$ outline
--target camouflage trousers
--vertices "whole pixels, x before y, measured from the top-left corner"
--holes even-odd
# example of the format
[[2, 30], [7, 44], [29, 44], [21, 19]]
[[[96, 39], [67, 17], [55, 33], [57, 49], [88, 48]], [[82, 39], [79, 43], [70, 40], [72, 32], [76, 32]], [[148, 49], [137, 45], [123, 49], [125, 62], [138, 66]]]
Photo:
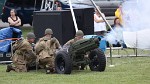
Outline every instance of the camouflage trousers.
[[47, 57], [43, 59], [39, 59], [39, 64], [40, 68], [49, 68], [54, 70], [55, 71], [54, 67], [55, 69], [54, 58], [55, 57]]
[[32, 60], [28, 61], [22, 59], [18, 59], [16, 60], [12, 60], [13, 62], [14, 67], [12, 67], [14, 71], [19, 72], [27, 72], [29, 67], [35, 66], [35, 59], [30, 59]]
[[27, 72], [27, 66], [24, 64], [15, 64], [15, 67], [12, 68], [17, 72]]

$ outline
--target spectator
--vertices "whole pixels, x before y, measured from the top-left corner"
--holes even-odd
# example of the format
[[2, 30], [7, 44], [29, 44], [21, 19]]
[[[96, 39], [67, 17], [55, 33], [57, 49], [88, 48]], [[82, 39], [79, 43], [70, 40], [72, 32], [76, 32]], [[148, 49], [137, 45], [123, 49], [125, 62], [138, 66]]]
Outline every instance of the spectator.
[[61, 4], [58, 4], [56, 8], [56, 10], [62, 10]]
[[15, 15], [17, 14], [17, 13], [15, 9], [11, 9], [10, 13], [10, 17], [8, 17], [8, 22], [11, 28], [12, 27], [20, 29], [19, 25], [20, 26], [21, 25], [21, 21], [19, 17]]
[[113, 27], [115, 34], [114, 33], [116, 40], [116, 44], [112, 45], [115, 47], [118, 47], [123, 46], [125, 49], [126, 46], [123, 40], [123, 27], [122, 26], [119, 18], [115, 18], [114, 23], [114, 27]]
[[[106, 30], [106, 24], [103, 19], [102, 16], [105, 18], [105, 15], [103, 13], [102, 14], [99, 14], [99, 12], [95, 9], [95, 14], [94, 14], [94, 32], [96, 35], [100, 35], [103, 36]], [[100, 9], [99, 7], [98, 8]], [[101, 15], [103, 15], [101, 16]]]
[[115, 18], [114, 23], [114, 30], [116, 33], [116, 37], [118, 42], [121, 43], [123, 40], [123, 29], [121, 24], [119, 18]]
[[118, 10], [115, 11], [115, 17], [118, 18], [119, 18], [121, 25], [123, 23], [122, 18], [123, 14], [122, 9], [122, 3], [118, 6], [120, 7], [116, 9]]
[[112, 26], [113, 28], [120, 27], [122, 28], [123, 27], [121, 23], [119, 18], [115, 18], [114, 21], [114, 25]]
[[62, 8], [61, 3], [57, 0], [55, 0], [55, 4], [54, 2], [55, 6], [54, 4], [54, 10], [62, 10]]

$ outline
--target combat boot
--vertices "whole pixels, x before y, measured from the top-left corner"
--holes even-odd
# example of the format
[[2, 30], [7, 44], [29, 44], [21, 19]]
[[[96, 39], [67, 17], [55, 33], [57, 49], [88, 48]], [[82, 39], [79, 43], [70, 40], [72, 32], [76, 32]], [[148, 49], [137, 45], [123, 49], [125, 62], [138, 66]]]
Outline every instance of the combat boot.
[[54, 68], [50, 68], [50, 71], [51, 73], [55, 73], [55, 69]]
[[80, 69], [81, 70], [85, 70], [83, 69], [87, 66], [85, 64], [81, 64]]
[[12, 66], [13, 65], [7, 65], [6, 73], [7, 72], [11, 72], [9, 71], [14, 70]]
[[49, 67], [46, 67], [46, 74], [50, 74], [51, 71]]
[[47, 67], [46, 70], [46, 74], [55, 73], [55, 69], [53, 68]]

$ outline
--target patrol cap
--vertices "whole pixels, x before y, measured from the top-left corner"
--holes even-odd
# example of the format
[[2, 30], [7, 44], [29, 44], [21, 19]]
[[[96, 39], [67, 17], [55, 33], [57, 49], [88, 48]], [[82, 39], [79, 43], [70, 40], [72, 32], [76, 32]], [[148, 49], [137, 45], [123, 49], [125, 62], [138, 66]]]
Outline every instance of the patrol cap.
[[34, 33], [33, 32], [29, 32], [27, 35], [27, 39], [32, 39], [36, 38]]
[[82, 30], [79, 30], [77, 31], [75, 36], [84, 36], [84, 34]]
[[45, 35], [48, 34], [53, 34], [53, 33], [52, 29], [48, 28], [45, 30]]

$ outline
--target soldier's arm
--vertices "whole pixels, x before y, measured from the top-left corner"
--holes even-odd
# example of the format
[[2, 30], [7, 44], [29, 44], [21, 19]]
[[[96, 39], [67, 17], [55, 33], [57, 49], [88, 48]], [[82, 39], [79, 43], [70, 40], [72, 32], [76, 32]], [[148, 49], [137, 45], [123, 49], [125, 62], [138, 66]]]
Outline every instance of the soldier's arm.
[[61, 47], [61, 46], [58, 40], [56, 38], [56, 45], [55, 43], [56, 49], [60, 49]]
[[16, 42], [15, 44], [13, 44], [12, 48], [14, 52], [17, 48], [16, 49], [17, 45]]
[[35, 53], [34, 54], [33, 50], [29, 50], [31, 49], [27, 50], [28, 56], [27, 54], [28, 58], [31, 58], [36, 59], [37, 57]]
[[69, 40], [66, 44], [63, 45], [63, 50], [68, 50], [68, 49], [70, 46], [74, 41], [74, 39]]
[[69, 40], [66, 44], [63, 44], [69, 46], [74, 42], [74, 39]]
[[29, 50], [32, 50], [32, 47], [28, 42], [24, 41], [19, 49], [20, 51], [25, 52]]
[[24, 51], [26, 55], [24, 55], [28, 57], [26, 58], [36, 58], [37, 57], [35, 53], [33, 52], [32, 47], [33, 46], [29, 45], [31, 44], [26, 41], [23, 41], [25, 42], [21, 45], [23, 45], [21, 49], [20, 49], [23, 53]]
[[39, 41], [38, 43], [36, 43], [35, 48], [35, 52], [37, 55], [41, 52], [40, 51], [44, 49], [44, 45], [43, 47]]
[[15, 45], [14, 43], [12, 47], [13, 51], [21, 49], [23, 45], [23, 40], [18, 40], [15, 42]]

